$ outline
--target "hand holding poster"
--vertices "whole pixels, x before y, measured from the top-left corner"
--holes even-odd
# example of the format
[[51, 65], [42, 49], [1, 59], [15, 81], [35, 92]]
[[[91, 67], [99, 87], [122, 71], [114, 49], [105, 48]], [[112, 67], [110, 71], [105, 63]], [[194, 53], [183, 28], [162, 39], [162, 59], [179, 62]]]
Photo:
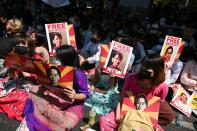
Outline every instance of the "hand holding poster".
[[179, 59], [177, 57], [177, 54], [181, 52], [182, 50], [179, 51], [179, 49], [181, 45], [182, 39], [178, 37], [169, 36], [167, 35], [164, 42], [160, 55], [164, 58], [165, 62], [165, 63], [169, 63], [169, 65], [173, 65], [173, 64], [175, 60], [175, 59]]
[[133, 48], [118, 42], [114, 41], [112, 41], [109, 53], [108, 54], [107, 59], [104, 66], [103, 71], [104, 72], [108, 73], [112, 73], [114, 75], [119, 77], [124, 78], [124, 77], [127, 72], [127, 70], [130, 58], [131, 58], [131, 55]]
[[180, 85], [178, 85], [178, 90], [177, 90], [175, 95], [170, 103], [170, 104], [182, 112], [189, 117], [191, 114], [191, 108], [188, 106], [187, 101], [189, 100], [190, 96], [188, 92]]
[[65, 22], [63, 23], [59, 23], [45, 24], [45, 28], [47, 37], [49, 52], [52, 57], [56, 52], [56, 49], [62, 45], [66, 44], [71, 45], [77, 50], [75, 36], [74, 29], [73, 25], [67, 25], [67, 23]]

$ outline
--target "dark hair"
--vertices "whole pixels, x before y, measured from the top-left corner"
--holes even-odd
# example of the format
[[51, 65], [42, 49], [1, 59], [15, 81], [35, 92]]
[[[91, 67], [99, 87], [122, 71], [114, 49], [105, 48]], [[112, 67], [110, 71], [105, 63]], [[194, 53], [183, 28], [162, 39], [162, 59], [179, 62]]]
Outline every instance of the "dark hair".
[[135, 98], [134, 103], [134, 104], [137, 108], [137, 103], [139, 98], [143, 98], [145, 101], [147, 107], [148, 103], [147, 99], [145, 95], [139, 95]]
[[[155, 85], [155, 87], [162, 83], [165, 79], [164, 66], [164, 62], [161, 56], [157, 54], [153, 54], [151, 55], [150, 55], [143, 61], [142, 66], [138, 74], [138, 78], [139, 80], [143, 80], [148, 79], [146, 80], [151, 80], [151, 81], [153, 88]], [[151, 72], [147, 70], [152, 69], [153, 71], [153, 75], [152, 77], [152, 72]]]
[[187, 97], [185, 93], [181, 93], [181, 97], [182, 96], [184, 95], [187, 100]]
[[174, 47], [170, 46], [166, 49], [165, 54], [167, 53], [169, 49], [171, 49], [173, 53], [173, 48]]
[[112, 58], [114, 58], [117, 54], [119, 58], [121, 61], [123, 58], [123, 56], [121, 52], [115, 51], [113, 54]]
[[52, 32], [54, 33], [50, 33], [50, 38], [53, 40], [55, 36], [56, 36], [61, 39], [62, 39], [62, 35], [58, 32]]
[[56, 54], [56, 58], [60, 60], [63, 65], [65, 65], [75, 67], [80, 68], [79, 59], [78, 53], [76, 51], [71, 45], [64, 45], [60, 46], [58, 49], [57, 47]]
[[36, 43], [35, 41], [35, 46], [44, 46], [45, 44], [45, 37], [43, 35], [39, 34], [37, 34]]
[[118, 36], [120, 37], [116, 37], [115, 40], [116, 41], [117, 41], [126, 45], [131, 46], [132, 46], [132, 41], [131, 37], [127, 36], [123, 37], [125, 36]]
[[46, 70], [46, 75], [47, 73], [48, 78], [50, 78], [50, 72], [52, 69], [56, 70], [59, 76], [61, 77], [61, 73], [59, 69], [55, 66], [52, 66]]

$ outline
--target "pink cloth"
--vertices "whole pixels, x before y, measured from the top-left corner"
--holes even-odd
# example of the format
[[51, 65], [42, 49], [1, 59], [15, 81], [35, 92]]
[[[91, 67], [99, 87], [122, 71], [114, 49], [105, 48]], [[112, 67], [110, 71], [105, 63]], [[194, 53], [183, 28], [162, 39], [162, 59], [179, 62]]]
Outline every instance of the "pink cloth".
[[166, 96], [168, 92], [168, 85], [164, 83], [162, 83], [158, 86], [154, 88], [150, 89], [146, 89], [142, 88], [138, 85], [138, 79], [137, 75], [129, 75], [126, 80], [124, 84], [123, 90], [124, 92], [126, 91], [130, 91], [128, 90], [133, 91], [131, 92], [135, 94], [133, 95], [143, 94], [141, 93], [146, 94], [147, 97], [150, 97], [155, 96], [160, 97], [162, 101], [164, 101]]
[[116, 123], [115, 122], [115, 112], [112, 112], [106, 115], [101, 117], [100, 120], [100, 131], [112, 131], [117, 130], [118, 127]]
[[[25, 114], [27, 119], [26, 120], [28, 127], [31, 129], [39, 130], [40, 125], [44, 125], [51, 129], [52, 130], [71, 130], [83, 117], [83, 104], [70, 104], [61, 98], [53, 94], [48, 91], [42, 90], [40, 86], [40, 88], [36, 86], [32, 87], [30, 92], [28, 93], [28, 97], [31, 102], [32, 100], [33, 105], [33, 109], [31, 104], [25, 106], [25, 110], [26, 110]], [[39, 123], [34, 121], [33, 122], [30, 118], [33, 116]]]

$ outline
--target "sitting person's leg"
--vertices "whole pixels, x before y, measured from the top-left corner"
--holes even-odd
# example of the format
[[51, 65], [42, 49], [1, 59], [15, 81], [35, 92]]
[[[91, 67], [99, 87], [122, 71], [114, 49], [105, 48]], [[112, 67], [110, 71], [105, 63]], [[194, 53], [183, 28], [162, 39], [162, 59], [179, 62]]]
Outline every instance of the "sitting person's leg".
[[117, 124], [115, 122], [115, 112], [112, 112], [108, 114], [101, 117], [100, 120], [100, 130], [103, 131], [113, 131], [118, 128]]
[[171, 107], [170, 106], [166, 101], [162, 102], [160, 104], [159, 116], [158, 120], [158, 124], [163, 126], [164, 125], [170, 124], [175, 118], [175, 114]]

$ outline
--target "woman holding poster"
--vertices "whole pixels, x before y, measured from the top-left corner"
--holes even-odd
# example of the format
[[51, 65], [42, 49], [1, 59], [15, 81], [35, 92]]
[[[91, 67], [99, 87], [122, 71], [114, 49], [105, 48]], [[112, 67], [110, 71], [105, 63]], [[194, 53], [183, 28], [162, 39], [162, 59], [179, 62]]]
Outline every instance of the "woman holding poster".
[[164, 83], [165, 78], [164, 69], [164, 63], [163, 58], [157, 55], [151, 55], [144, 61], [141, 68], [139, 73], [135, 75], [130, 75], [126, 78], [122, 92], [120, 100], [116, 108], [116, 111], [110, 113], [106, 115], [101, 117], [100, 122], [101, 131], [109, 130], [113, 130], [117, 128], [120, 121], [123, 117], [121, 114], [122, 103], [123, 99], [126, 95], [126, 91], [131, 91], [133, 95], [137, 96], [138, 95], [143, 94], [147, 96], [145, 97], [150, 97], [155, 96], [160, 97], [161, 100], [159, 112], [158, 124], [153, 126], [156, 130], [156, 128], [161, 128], [157, 125], [165, 125], [171, 123], [174, 119], [175, 117], [174, 112], [169, 105], [165, 100], [165, 98], [168, 92], [168, 85]]
[[[74, 80], [73, 84], [74, 88], [59, 88], [55, 86], [46, 88], [47, 87], [43, 88], [43, 86], [33, 86], [28, 94], [28, 97], [26, 102], [24, 111], [25, 119], [26, 124], [30, 131], [31, 130], [71, 130], [83, 117], [83, 109], [84, 101], [88, 96], [89, 98], [89, 92], [87, 86], [87, 81], [85, 73], [80, 69], [79, 68], [79, 60], [78, 55], [74, 48], [71, 46], [67, 45], [63, 45], [57, 49], [56, 56], [56, 57], [61, 63], [63, 65], [71, 66], [75, 67], [75, 71]], [[68, 99], [72, 101], [73, 102], [67, 102]], [[68, 61], [68, 59], [72, 59], [72, 61]], [[54, 69], [56, 68], [51, 68]]]

